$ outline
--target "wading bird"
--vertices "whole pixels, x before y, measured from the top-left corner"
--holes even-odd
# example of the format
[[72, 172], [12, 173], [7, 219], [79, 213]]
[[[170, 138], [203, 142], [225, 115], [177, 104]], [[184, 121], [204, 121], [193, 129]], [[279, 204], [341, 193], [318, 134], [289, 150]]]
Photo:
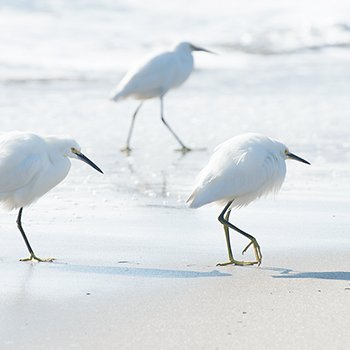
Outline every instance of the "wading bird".
[[156, 97], [160, 97], [160, 110], [161, 120], [175, 138], [181, 147], [180, 151], [185, 152], [191, 151], [181, 140], [165, 120], [163, 110], [163, 97], [169, 90], [177, 87], [184, 83], [188, 78], [193, 70], [193, 59], [192, 52], [196, 51], [212, 52], [206, 49], [199, 47], [187, 42], [181, 42], [175, 47], [173, 51], [164, 52], [155, 56], [132, 69], [128, 72], [113, 91], [110, 96], [111, 100], [116, 101], [130, 97], [141, 100], [133, 115], [127, 139], [126, 147], [121, 150], [128, 153], [131, 151], [130, 144], [132, 134], [136, 116], [145, 100]]
[[[249, 133], [234, 137], [219, 145], [215, 150], [208, 163], [199, 174], [196, 180], [194, 190], [187, 201], [191, 208], [197, 208], [210, 203], [215, 203], [225, 206], [218, 218], [224, 229], [228, 252], [229, 262], [217, 264], [221, 266], [230, 264], [245, 265], [261, 264], [262, 256], [259, 244], [253, 236], [243, 231], [229, 222], [230, 213], [233, 208], [239, 208], [247, 205], [251, 202], [260, 197], [279, 190], [285, 178], [286, 170], [285, 159], [293, 159], [310, 165], [310, 163], [290, 152], [288, 147], [278, 141], [259, 134]], [[251, 241], [242, 252], [243, 255], [251, 245], [253, 245], [256, 261], [238, 261], [234, 259], [231, 247], [229, 232], [230, 228], [238, 232]]]
[[71, 139], [53, 136], [41, 137], [35, 134], [23, 132], [9, 132], [7, 133], [0, 133], [0, 202], [7, 210], [19, 209], [17, 220], [17, 226], [21, 233], [30, 254], [30, 258], [22, 259], [20, 261], [52, 261], [52, 258], [44, 259], [38, 258], [34, 253], [23, 229], [21, 220], [22, 216], [23, 208], [34, 202], [62, 181], [67, 175], [70, 169], [71, 163], [69, 158], [80, 159], [101, 173], [103, 171], [84, 155], [80, 151], [81, 149], [77, 142]]

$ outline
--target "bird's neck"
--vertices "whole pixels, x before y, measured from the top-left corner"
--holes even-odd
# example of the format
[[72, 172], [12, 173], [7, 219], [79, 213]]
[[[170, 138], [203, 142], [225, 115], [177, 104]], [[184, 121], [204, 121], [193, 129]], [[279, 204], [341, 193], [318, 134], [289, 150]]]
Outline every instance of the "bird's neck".
[[188, 64], [193, 64], [193, 57], [191, 51], [187, 50], [179, 50], [178, 56], [181, 61]]
[[184, 49], [179, 49], [181, 50], [177, 50], [179, 56], [184, 57], [192, 57], [192, 52], [190, 50]]
[[66, 176], [70, 168], [71, 164], [70, 160], [67, 156], [63, 155], [61, 151], [55, 147], [51, 147], [51, 149], [49, 153], [49, 159], [51, 164], [58, 169], [62, 169], [62, 174], [65, 174], [64, 177]]

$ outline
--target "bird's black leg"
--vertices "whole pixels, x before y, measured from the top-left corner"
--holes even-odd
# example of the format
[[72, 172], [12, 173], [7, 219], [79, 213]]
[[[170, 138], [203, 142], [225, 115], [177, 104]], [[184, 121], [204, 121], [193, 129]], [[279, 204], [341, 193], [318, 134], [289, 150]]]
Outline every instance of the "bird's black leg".
[[163, 96], [161, 96], [160, 99], [161, 115], [161, 119], [164, 124], [172, 134], [181, 146], [181, 148], [179, 151], [183, 152], [181, 153], [186, 153], [190, 151], [191, 151], [191, 149], [185, 146], [183, 142], [181, 140], [171, 128], [167, 122], [166, 122], [164, 118], [163, 107]]
[[134, 113], [132, 117], [131, 125], [130, 126], [126, 143], [126, 147], [122, 149], [120, 150], [128, 154], [131, 152], [130, 143], [131, 138], [133, 130], [136, 117], [136, 116], [140, 109], [143, 103], [143, 100], [138, 106]]
[[[237, 227], [233, 225], [228, 221], [231, 211], [229, 209], [233, 201], [230, 201], [226, 206], [218, 218], [219, 222], [223, 224], [224, 228], [229, 258], [229, 262], [220, 264], [217, 265], [222, 266], [230, 264], [241, 265], [251, 265], [256, 264], [260, 265], [261, 263], [262, 257], [259, 245], [254, 237], [243, 231]], [[248, 238], [251, 242], [248, 246], [253, 243], [256, 261], [252, 262], [248, 262], [238, 261], [233, 258], [229, 235], [229, 228], [233, 229]], [[226, 212], [226, 217], [225, 215]]]
[[21, 233], [31, 257], [35, 256], [35, 255], [31, 246], [28, 239], [27, 238], [22, 226], [21, 219], [22, 217], [23, 207], [21, 207], [18, 214], [16, 222], [17, 224], [17, 226]]
[[36, 257], [36, 255], [34, 253], [23, 229], [21, 221], [22, 217], [23, 207], [21, 207], [18, 214], [16, 222], [17, 222], [17, 226], [21, 233], [26, 245], [28, 250], [30, 254], [30, 257], [28, 258], [20, 259], [20, 261], [31, 261], [35, 260], [39, 262], [50, 262], [54, 260], [53, 258], [43, 259]]
[[[229, 261], [232, 262], [234, 261], [232, 250], [231, 246], [229, 233], [229, 229], [227, 225], [224, 225], [225, 237], [228, 251]], [[226, 214], [225, 219], [227, 222], [229, 219], [229, 215], [230, 217], [231, 210], [228, 210]]]

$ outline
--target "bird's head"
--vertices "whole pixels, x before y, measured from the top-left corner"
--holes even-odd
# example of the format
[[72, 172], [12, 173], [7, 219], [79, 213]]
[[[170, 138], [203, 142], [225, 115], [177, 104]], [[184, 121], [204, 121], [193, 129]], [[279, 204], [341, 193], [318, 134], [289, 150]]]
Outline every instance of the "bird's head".
[[294, 154], [289, 151], [288, 147], [284, 146], [282, 153], [284, 158], [287, 159], [291, 159], [307, 164], [312, 165], [309, 162]]
[[201, 47], [196, 46], [188, 42], [181, 42], [176, 46], [175, 50], [190, 52], [197, 51], [201, 51], [213, 54], [215, 54], [215, 53], [211, 51]]
[[73, 144], [70, 148], [70, 154], [68, 154], [68, 157], [75, 158], [80, 160], [84, 162], [92, 167], [96, 170], [103, 174], [103, 171], [94, 163], [82, 153], [81, 153], [79, 144], [78, 147], [74, 147]]
[[64, 156], [67, 157], [80, 160], [86, 163], [101, 173], [103, 173], [103, 171], [94, 163], [81, 152], [81, 148], [80, 146], [75, 140], [71, 139], [56, 137], [48, 137], [48, 142], [52, 144], [55, 149]]

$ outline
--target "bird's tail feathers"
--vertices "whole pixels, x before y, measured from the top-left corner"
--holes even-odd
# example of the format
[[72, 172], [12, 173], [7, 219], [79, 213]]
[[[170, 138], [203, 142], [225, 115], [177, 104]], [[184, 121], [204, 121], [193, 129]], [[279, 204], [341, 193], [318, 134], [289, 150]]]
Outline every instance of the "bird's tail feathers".
[[118, 90], [114, 90], [110, 95], [110, 100], [115, 102], [124, 98], [125, 98], [125, 95], [123, 91]]
[[195, 194], [195, 190], [186, 201], [186, 203], [188, 203], [190, 208], [196, 208], [193, 206]]
[[198, 189], [195, 189], [187, 200], [186, 203], [188, 203], [190, 208], [198, 208], [202, 206], [207, 203], [203, 203], [203, 202], [198, 194]]

